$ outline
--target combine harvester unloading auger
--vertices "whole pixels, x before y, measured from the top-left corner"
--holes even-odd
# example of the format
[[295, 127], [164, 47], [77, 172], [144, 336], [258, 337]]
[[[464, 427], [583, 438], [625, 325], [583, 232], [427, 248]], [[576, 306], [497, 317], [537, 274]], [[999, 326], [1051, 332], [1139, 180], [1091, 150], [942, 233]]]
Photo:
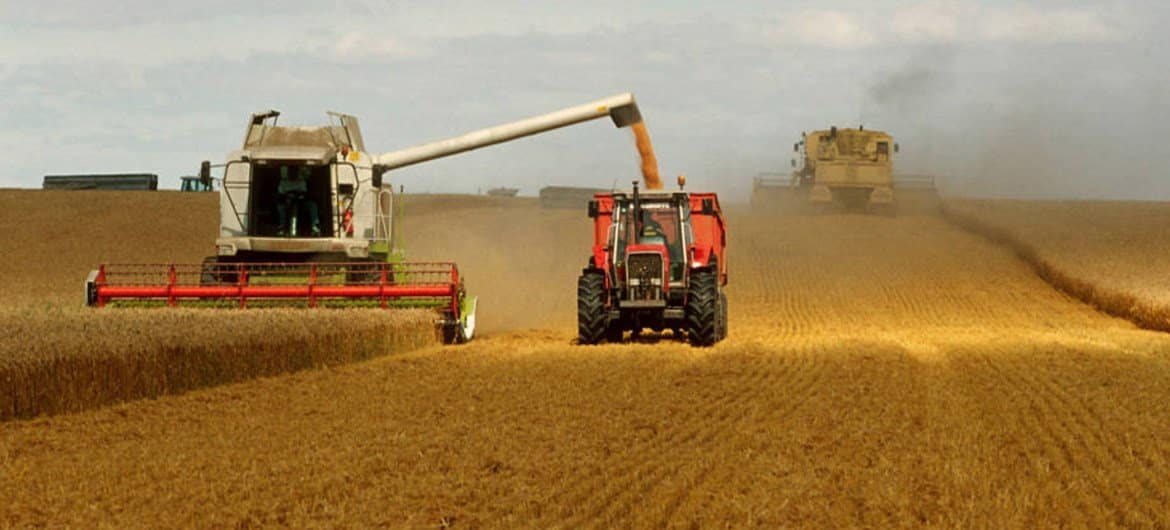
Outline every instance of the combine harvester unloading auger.
[[[101, 264], [86, 280], [86, 301], [89, 306], [127, 305], [241, 307], [299, 306], [420, 307], [437, 310], [444, 341], [454, 343], [472, 339], [475, 328], [476, 298], [467, 294], [456, 264], [406, 262], [392, 184], [384, 176], [387, 171], [608, 116], [619, 129], [642, 122], [634, 96], [627, 93], [542, 115], [380, 155], [367, 154], [356, 117], [330, 112], [333, 124], [315, 127], [276, 126], [279, 111], [252, 114], [242, 148], [229, 154], [220, 178], [220, 230], [215, 255], [198, 264]], [[204, 186], [212, 183], [212, 164], [203, 161], [199, 176]]]

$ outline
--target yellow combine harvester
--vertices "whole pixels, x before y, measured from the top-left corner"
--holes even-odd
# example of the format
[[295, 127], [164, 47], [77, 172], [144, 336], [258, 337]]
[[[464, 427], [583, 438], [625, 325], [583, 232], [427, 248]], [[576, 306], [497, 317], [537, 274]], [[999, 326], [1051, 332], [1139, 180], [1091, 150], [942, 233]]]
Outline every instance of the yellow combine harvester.
[[909, 177], [894, 181], [892, 155], [900, 149], [888, 132], [864, 129], [838, 128], [834, 126], [827, 130], [820, 130], [802, 134], [802, 140], [793, 145], [794, 151], [803, 157], [800, 165], [793, 159], [794, 170], [787, 179], [778, 174], [761, 174], [754, 179], [752, 202], [755, 208], [770, 208], [790, 197], [796, 192], [797, 197], [814, 205], [838, 204], [853, 210], [879, 209], [892, 211], [895, 200], [895, 187], [901, 187], [933, 190], [933, 179], [929, 177]]

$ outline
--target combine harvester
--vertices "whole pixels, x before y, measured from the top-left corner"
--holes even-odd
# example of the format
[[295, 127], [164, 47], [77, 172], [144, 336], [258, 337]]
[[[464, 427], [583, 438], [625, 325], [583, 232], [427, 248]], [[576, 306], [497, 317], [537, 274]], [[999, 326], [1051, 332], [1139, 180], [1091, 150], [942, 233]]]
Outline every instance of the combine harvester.
[[727, 282], [727, 263], [725, 259], [726, 229], [721, 208], [716, 193], [693, 193], [684, 191], [685, 177], [679, 176], [679, 191], [652, 189], [642, 192], [634, 181], [632, 192], [599, 193], [589, 204], [588, 212], [594, 223], [594, 243], [590, 257], [578, 280], [578, 313], [579, 343], [620, 342], [627, 330], [637, 336], [645, 327], [657, 331], [670, 328], [676, 337], [685, 336], [695, 346], [711, 346], [727, 336], [727, 298], [723, 289]]
[[890, 135], [882, 131], [831, 127], [827, 130], [802, 133], [802, 140], [793, 145], [793, 150], [801, 155], [802, 162], [798, 165], [793, 159], [794, 171], [786, 178], [779, 174], [760, 174], [753, 181], [752, 205], [755, 210], [773, 210], [777, 205], [797, 203], [797, 210], [803, 210], [802, 206], [811, 205], [819, 211], [838, 204], [848, 210], [886, 212], [893, 213], [895, 205], [895, 189], [899, 195], [904, 191], [913, 190], [934, 194], [934, 180], [929, 177], [894, 177], [892, 157], [900, 149]]
[[[454, 343], [470, 340], [474, 334], [476, 299], [466, 293], [456, 264], [406, 262], [398, 233], [393, 186], [384, 178], [387, 171], [607, 116], [620, 128], [642, 120], [632, 94], [624, 94], [559, 111], [381, 155], [367, 154], [356, 117], [330, 112], [333, 124], [316, 127], [277, 126], [277, 110], [252, 115], [241, 149], [229, 154], [220, 181], [220, 235], [216, 242], [216, 254], [199, 264], [102, 264], [86, 280], [87, 305], [187, 305], [257, 307], [280, 305], [308, 306], [426, 307], [437, 311], [444, 341]], [[213, 179], [210, 162], [202, 162], [199, 179], [209, 187]]]

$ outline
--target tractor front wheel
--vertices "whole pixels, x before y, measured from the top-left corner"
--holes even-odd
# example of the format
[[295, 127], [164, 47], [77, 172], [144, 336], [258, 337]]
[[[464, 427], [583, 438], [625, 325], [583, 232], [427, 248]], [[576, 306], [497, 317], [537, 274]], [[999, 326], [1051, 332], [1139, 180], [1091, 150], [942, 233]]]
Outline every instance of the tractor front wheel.
[[599, 272], [585, 272], [578, 278], [578, 316], [579, 344], [597, 344], [603, 341], [609, 334], [607, 311], [605, 305], [605, 293], [604, 276]]
[[719, 332], [721, 317], [719, 313], [720, 295], [715, 273], [710, 270], [699, 270], [692, 274], [685, 312], [688, 339], [693, 346], [712, 346], [721, 338]]

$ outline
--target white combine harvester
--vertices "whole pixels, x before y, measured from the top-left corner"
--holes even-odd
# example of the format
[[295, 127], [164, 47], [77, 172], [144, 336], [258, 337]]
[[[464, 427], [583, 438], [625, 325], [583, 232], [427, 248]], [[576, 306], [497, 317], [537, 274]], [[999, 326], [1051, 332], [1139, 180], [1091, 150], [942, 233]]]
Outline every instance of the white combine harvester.
[[[395, 233], [395, 193], [385, 174], [391, 170], [608, 116], [617, 127], [626, 127], [642, 120], [633, 95], [628, 93], [542, 115], [380, 155], [367, 152], [356, 117], [332, 112], [329, 126], [303, 127], [278, 126], [276, 110], [251, 115], [242, 148], [229, 154], [225, 164], [216, 166], [203, 161], [199, 177], [205, 185], [220, 181], [220, 231], [215, 254], [200, 264], [103, 264], [89, 274], [86, 284], [87, 304], [98, 307], [112, 304], [155, 305], [203, 304], [251, 307], [293, 303], [313, 307], [328, 305], [435, 308], [441, 315], [439, 322], [446, 342], [464, 342], [474, 335], [476, 298], [466, 294], [456, 264], [407, 262]], [[222, 169], [221, 177], [212, 176], [213, 169]]]

